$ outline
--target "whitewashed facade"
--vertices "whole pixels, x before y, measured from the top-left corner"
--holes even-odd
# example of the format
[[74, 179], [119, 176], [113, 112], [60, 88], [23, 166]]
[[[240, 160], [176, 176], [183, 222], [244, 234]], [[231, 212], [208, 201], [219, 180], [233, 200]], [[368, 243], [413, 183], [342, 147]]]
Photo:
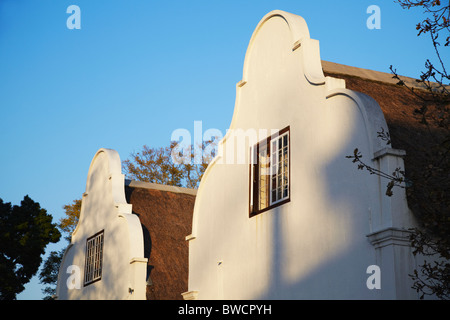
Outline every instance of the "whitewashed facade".
[[264, 16], [253, 33], [245, 57], [242, 80], [237, 84], [235, 109], [230, 128], [220, 145], [221, 154], [209, 165], [198, 190], [194, 211], [192, 234], [186, 238], [189, 243], [189, 290], [183, 295], [185, 299], [418, 299], [417, 293], [412, 289], [410, 276], [416, 264], [409, 245], [407, 229], [415, 225], [403, 189], [396, 189], [392, 198], [385, 195], [387, 181], [360, 170], [346, 156], [358, 148], [367, 164], [391, 174], [397, 167], [403, 168], [403, 151], [390, 148], [377, 134], [381, 129], [389, 131], [378, 103], [367, 95], [346, 89], [344, 80], [323, 76], [318, 41], [310, 38], [307, 25], [302, 17], [278, 10]]
[[108, 300], [146, 300], [146, 292], [147, 258], [144, 257], [144, 244], [142, 227], [138, 217], [132, 213], [132, 206], [125, 201], [124, 176], [121, 172], [121, 163], [119, 155], [115, 150], [107, 149], [100, 149], [93, 158], [89, 169], [86, 186], [86, 191], [83, 195], [80, 217], [76, 228], [72, 234], [71, 242], [64, 255], [59, 272], [56, 295], [58, 300], [76, 300], [80, 299], [93, 300], [97, 299]]

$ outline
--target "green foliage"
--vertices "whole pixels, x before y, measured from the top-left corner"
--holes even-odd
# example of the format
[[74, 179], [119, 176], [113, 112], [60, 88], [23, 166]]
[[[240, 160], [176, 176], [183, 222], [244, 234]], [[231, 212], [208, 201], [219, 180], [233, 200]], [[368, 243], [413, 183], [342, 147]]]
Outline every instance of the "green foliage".
[[45, 284], [50, 286], [45, 287], [42, 291], [45, 295], [44, 300], [51, 300], [56, 293], [56, 288], [55, 286], [57, 283], [59, 269], [65, 249], [63, 249], [58, 252], [56, 251], [52, 251], [47, 259], [46, 259], [39, 275], [40, 283]]
[[[56, 287], [59, 269], [65, 250], [65, 248], [57, 252], [53, 250], [45, 261], [39, 275], [40, 283], [46, 285], [47, 285], [42, 291], [44, 294], [44, 300], [51, 300], [53, 295], [56, 293]], [[64, 239], [70, 242], [71, 235], [78, 223], [81, 210], [81, 199], [76, 199], [70, 204], [64, 205], [63, 208], [65, 212], [65, 217], [61, 218], [57, 227], [65, 234]]]
[[52, 216], [48, 214], [46, 210], [41, 208], [38, 202], [34, 202], [30, 197], [25, 196], [21, 204], [12, 206], [11, 203], [5, 203], [0, 198], [0, 300], [15, 300], [17, 294], [24, 290], [24, 286], [36, 273], [42, 261], [41, 257], [45, 252], [46, 246], [50, 243], [55, 243], [59, 241], [61, 234], [52, 222]]

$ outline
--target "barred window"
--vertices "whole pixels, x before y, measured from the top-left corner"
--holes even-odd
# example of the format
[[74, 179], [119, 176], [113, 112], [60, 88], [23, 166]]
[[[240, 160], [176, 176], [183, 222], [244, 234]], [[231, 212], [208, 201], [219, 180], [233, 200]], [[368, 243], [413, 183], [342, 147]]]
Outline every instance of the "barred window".
[[102, 273], [103, 257], [104, 229], [91, 237], [87, 239], [86, 244], [85, 267], [84, 272], [84, 287], [94, 282], [101, 280]]
[[251, 154], [252, 162], [250, 166], [250, 217], [290, 201], [290, 171], [289, 126], [270, 137], [261, 141], [252, 147]]

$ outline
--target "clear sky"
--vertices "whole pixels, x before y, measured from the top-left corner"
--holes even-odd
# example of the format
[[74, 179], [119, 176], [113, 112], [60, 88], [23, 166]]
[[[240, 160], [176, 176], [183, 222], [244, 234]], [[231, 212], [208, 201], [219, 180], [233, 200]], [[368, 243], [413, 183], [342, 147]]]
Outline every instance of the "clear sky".
[[[26, 194], [53, 215], [56, 223], [64, 214], [62, 206], [80, 197], [84, 191], [89, 165], [97, 150], [103, 147], [116, 149], [124, 161], [132, 152], [141, 150], [144, 144], [153, 147], [168, 146], [173, 130], [184, 128], [194, 133], [194, 121], [201, 121], [203, 131], [213, 128], [226, 132], [234, 110], [236, 83], [241, 80], [244, 57], [253, 30], [265, 14], [277, 8], [305, 17], [312, 38], [320, 41], [321, 59], [389, 73], [389, 66], [394, 65], [399, 73], [411, 77], [418, 77], [426, 59], [434, 56], [429, 38], [425, 36], [417, 37], [415, 26], [423, 17], [421, 9], [404, 10], [392, 0], [330, 0], [314, 1], [292, 0], [189, 0], [107, 0], [0, 0], [0, 116], [1, 168], [0, 199], [18, 205]], [[365, 23], [371, 15], [366, 12], [370, 4], [380, 7], [381, 29], [369, 29]], [[36, 276], [18, 299], [42, 299], [41, 287]], [[77, 5], [81, 11], [81, 29], [69, 29], [66, 22], [72, 14], [65, 12], [70, 5]], [[66, 244], [63, 239], [59, 245], [49, 245], [48, 250], [57, 250]]]

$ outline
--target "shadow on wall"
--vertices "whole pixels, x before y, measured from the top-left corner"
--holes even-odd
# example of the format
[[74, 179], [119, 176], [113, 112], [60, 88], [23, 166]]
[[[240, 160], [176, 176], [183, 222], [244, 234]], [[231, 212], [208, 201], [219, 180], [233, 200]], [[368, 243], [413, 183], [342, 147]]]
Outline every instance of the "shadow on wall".
[[[293, 247], [288, 243], [294, 241], [285, 236], [290, 215], [310, 214], [307, 212], [288, 210], [283, 211], [283, 207], [276, 208], [271, 212], [272, 218], [273, 247], [272, 252], [270, 281], [264, 293], [254, 298], [257, 299], [361, 299], [388, 299], [395, 298], [390, 290], [391, 284], [387, 282], [393, 275], [381, 275], [381, 289], [370, 289], [367, 285], [367, 281], [371, 274], [367, 273], [367, 268], [371, 265], [376, 265], [377, 261], [375, 249], [370, 243], [366, 236], [370, 231], [370, 201], [369, 197], [377, 197], [377, 193], [372, 195], [368, 185], [372, 185], [377, 178], [357, 169], [353, 163], [345, 158], [355, 146], [355, 140], [350, 139], [337, 155], [322, 167], [320, 174], [322, 186], [322, 202], [334, 210], [327, 213], [332, 221], [337, 223], [324, 228], [318, 227], [316, 231], [323, 234], [317, 236], [323, 249], [333, 248], [333, 238], [328, 236], [329, 232], [339, 236], [335, 241], [344, 245], [336, 247], [336, 251], [327, 251], [326, 256], [319, 252], [323, 257], [312, 263], [308, 262], [305, 248], [309, 246], [317, 247], [315, 243], [298, 244]], [[299, 264], [309, 264], [313, 268], [307, 268], [293, 277], [289, 275], [289, 254], [297, 256], [292, 258]], [[335, 233], [331, 228], [340, 228], [345, 232]], [[302, 201], [301, 197], [296, 197], [290, 201]], [[357, 194], [362, 195], [366, 199], [355, 198]], [[303, 237], [299, 236], [294, 238], [297, 242]], [[336, 170], [336, 168], [345, 168], [345, 170]], [[287, 246], [291, 246], [287, 251]]]
[[[144, 258], [147, 258], [149, 262], [150, 260], [152, 248], [152, 242], [150, 233], [148, 229], [145, 225], [141, 223], [142, 230], [143, 234], [144, 248]], [[149, 263], [147, 265], [146, 281], [147, 287], [147, 299], [149, 299], [148, 295], [150, 290], [151, 293], [151, 287], [153, 284], [153, 282], [151, 278], [151, 272], [154, 268], [154, 266]], [[125, 194], [126, 199], [127, 203], [131, 203], [130, 199], [132, 194], [134, 190], [133, 188], [125, 188], [126, 191]], [[133, 209], [132, 214], [133, 214], [140, 218], [140, 214], [136, 212]]]
[[[258, 300], [288, 299], [303, 300], [326, 299], [380, 299], [380, 290], [369, 290], [366, 285], [368, 274], [366, 274], [367, 264], [356, 261], [352, 268], [348, 268], [348, 262], [355, 259], [354, 252], [358, 249], [351, 245], [345, 250], [340, 251], [338, 255], [334, 255], [323, 261], [294, 281], [287, 279], [286, 274], [286, 266], [281, 263], [285, 258], [282, 238], [282, 227], [281, 216], [278, 212], [273, 212], [274, 216], [273, 221], [273, 237], [278, 240], [274, 241], [271, 271], [271, 278], [268, 284], [266, 292], [254, 298]], [[367, 294], [363, 295], [359, 294], [367, 289]], [[362, 241], [367, 241], [364, 235]], [[368, 251], [366, 255], [371, 255]], [[301, 259], [301, 251], [299, 255]]]

